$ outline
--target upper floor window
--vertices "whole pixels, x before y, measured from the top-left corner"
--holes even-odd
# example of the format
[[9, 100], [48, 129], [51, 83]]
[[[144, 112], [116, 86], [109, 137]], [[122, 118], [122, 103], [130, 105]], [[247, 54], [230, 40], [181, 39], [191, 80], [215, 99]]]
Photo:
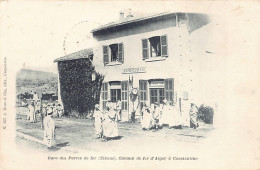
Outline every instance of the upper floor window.
[[168, 49], [167, 36], [165, 35], [161, 36], [156, 36], [145, 39], [142, 39], [142, 48], [143, 60], [151, 58], [160, 57], [168, 57]]
[[113, 63], [120, 64], [124, 62], [123, 47], [123, 43], [120, 43], [116, 44], [111, 44], [107, 46], [103, 46], [103, 59], [104, 65], [108, 65], [109, 64], [113, 65]]

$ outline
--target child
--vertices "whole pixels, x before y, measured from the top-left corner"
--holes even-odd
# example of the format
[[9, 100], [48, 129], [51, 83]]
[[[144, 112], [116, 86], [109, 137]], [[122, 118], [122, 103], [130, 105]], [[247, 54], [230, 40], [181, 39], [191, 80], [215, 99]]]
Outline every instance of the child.
[[96, 104], [95, 106], [95, 110], [93, 116], [95, 119], [95, 133], [97, 136], [97, 138], [102, 138], [103, 134], [102, 125], [103, 115], [101, 111], [100, 112], [100, 108], [99, 104]]
[[55, 124], [52, 118], [52, 114], [53, 114], [52, 108], [49, 107], [47, 110], [47, 115], [44, 119], [44, 142], [47, 146], [48, 148], [52, 147], [53, 143], [54, 143], [55, 135]]
[[153, 114], [155, 129], [158, 130], [159, 128], [159, 121], [161, 117], [161, 113], [160, 106], [158, 102], [155, 102], [154, 109], [154, 113]]

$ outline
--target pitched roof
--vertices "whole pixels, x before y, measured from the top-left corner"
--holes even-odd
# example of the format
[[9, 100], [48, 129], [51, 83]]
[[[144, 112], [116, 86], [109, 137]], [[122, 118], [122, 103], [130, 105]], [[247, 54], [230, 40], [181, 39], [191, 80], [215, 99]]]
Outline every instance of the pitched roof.
[[109, 24], [102, 25], [102, 26], [92, 30], [91, 33], [97, 32], [103, 30], [109, 29], [114, 27], [121, 26], [127, 24], [138, 22], [142, 21], [156, 18], [161, 17], [173, 15], [177, 14], [176, 13], [170, 12], [165, 12], [163, 13], [162, 13], [154, 15], [142, 17], [128, 17], [122, 20], [117, 21], [108, 23]]
[[54, 62], [58, 62], [72, 60], [80, 59], [85, 58], [89, 58], [90, 55], [93, 55], [93, 49], [91, 48], [87, 49], [86, 49], [79, 51], [73, 53], [56, 59], [55, 58]]

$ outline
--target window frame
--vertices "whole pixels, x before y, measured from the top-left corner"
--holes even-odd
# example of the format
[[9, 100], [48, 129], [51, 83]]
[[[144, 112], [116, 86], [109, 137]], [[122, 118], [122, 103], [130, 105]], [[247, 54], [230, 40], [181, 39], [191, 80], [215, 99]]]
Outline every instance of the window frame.
[[[154, 36], [146, 38], [141, 39], [142, 47], [142, 58], [143, 60], [148, 62], [151, 61], [157, 61], [164, 60], [169, 56], [168, 43], [168, 38], [167, 34], [165, 34], [158, 36]], [[159, 37], [160, 52], [160, 56], [152, 56], [152, 45], [150, 41], [152, 38], [156, 38], [154, 37]], [[165, 39], [165, 40], [163, 39], [164, 37]], [[145, 45], [143, 44], [146, 43]]]
[[[115, 65], [123, 64], [124, 62], [124, 46], [123, 42], [119, 42], [121, 43], [115, 43], [107, 45], [105, 45], [101, 46], [103, 47], [103, 60], [104, 66], [108, 66]], [[117, 45], [116, 60], [112, 59], [113, 55], [112, 56], [112, 51], [111, 47]]]

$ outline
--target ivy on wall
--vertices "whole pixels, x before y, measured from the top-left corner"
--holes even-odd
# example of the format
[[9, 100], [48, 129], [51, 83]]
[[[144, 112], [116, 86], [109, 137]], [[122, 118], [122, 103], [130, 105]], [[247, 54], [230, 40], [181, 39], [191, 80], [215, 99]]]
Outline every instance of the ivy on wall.
[[[63, 61], [58, 62], [58, 66], [60, 86], [61, 99], [63, 103], [64, 107], [64, 114], [67, 116], [72, 116], [79, 117], [86, 116], [93, 111], [96, 103], [99, 103], [101, 86], [104, 78], [101, 74], [95, 72], [94, 66], [93, 66], [91, 61], [87, 58], [82, 58], [82, 59]], [[96, 75], [95, 81], [92, 81], [92, 72]]]

